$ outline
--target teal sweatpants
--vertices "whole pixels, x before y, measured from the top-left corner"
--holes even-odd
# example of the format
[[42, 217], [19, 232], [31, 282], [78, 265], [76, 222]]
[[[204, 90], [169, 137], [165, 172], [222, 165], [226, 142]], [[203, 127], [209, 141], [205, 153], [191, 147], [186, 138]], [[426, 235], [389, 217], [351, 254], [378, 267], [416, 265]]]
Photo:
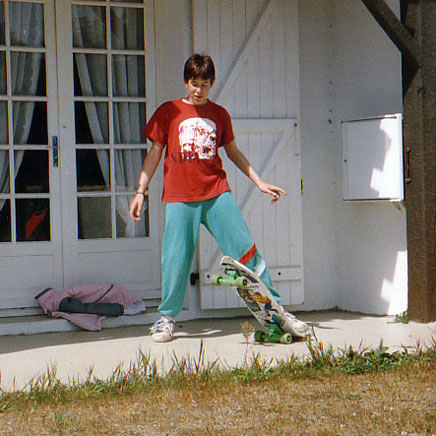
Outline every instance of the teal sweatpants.
[[200, 224], [203, 224], [215, 239], [223, 253], [239, 261], [258, 274], [271, 291], [279, 303], [281, 298], [272, 285], [270, 275], [263, 259], [257, 250], [247, 226], [231, 193], [226, 192], [209, 200], [198, 202], [174, 203], [167, 203], [166, 210], [165, 227], [162, 248], [162, 300], [158, 310], [162, 315], [174, 317], [181, 312], [186, 293], [187, 285], [198, 236]]

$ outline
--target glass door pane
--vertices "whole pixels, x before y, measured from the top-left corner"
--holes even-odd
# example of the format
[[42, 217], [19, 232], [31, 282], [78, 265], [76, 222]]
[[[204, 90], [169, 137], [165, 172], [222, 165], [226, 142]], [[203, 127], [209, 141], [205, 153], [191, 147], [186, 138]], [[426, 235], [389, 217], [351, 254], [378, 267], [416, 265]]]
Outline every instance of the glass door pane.
[[160, 207], [152, 206], [159, 203], [159, 177], [147, 193], [142, 222], [136, 223], [128, 216], [129, 205], [134, 196], [147, 146], [141, 133], [150, 103], [154, 108], [154, 44], [148, 44], [154, 33], [154, 0], [123, 1], [113, 2], [109, 0], [65, 0], [56, 3], [57, 49], [63, 55], [58, 57], [59, 85], [59, 115], [61, 135], [60, 165], [62, 174], [61, 182], [63, 208], [67, 211], [62, 217], [64, 281], [66, 287], [78, 282], [107, 281], [123, 284], [139, 296], [158, 291], [160, 284]]
[[5, 0], [0, 2], [0, 317], [10, 309], [19, 308], [28, 311], [37, 310], [38, 305], [34, 298], [42, 287], [62, 287], [62, 251], [60, 209], [60, 174], [53, 158], [53, 137], [59, 136], [58, 119], [56, 44], [54, 24], [54, 0], [31, 0], [17, 1]]
[[[0, 44], [0, 122], [0, 241], [5, 242], [51, 241], [50, 221], [51, 213], [48, 127], [46, 73], [46, 51], [44, 17], [46, 7], [43, 2], [2, 1], [0, 5]], [[4, 17], [8, 17], [7, 24]]]
[[128, 237], [149, 236], [149, 219], [148, 206], [144, 210], [143, 222], [135, 223], [128, 216], [129, 204], [133, 197], [145, 153], [145, 142], [140, 132], [146, 118], [145, 65], [145, 10], [141, 2], [131, 2], [121, 6], [113, 6], [108, 0], [100, 5], [79, 3], [72, 6], [73, 56], [75, 117], [76, 159], [77, 226], [79, 239], [114, 239]]

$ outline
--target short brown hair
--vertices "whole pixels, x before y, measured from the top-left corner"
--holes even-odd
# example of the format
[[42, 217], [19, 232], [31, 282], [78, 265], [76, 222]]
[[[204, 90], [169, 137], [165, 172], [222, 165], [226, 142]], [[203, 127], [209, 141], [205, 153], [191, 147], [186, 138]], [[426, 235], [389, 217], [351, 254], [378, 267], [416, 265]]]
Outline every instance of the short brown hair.
[[186, 84], [190, 79], [201, 78], [204, 80], [210, 79], [212, 85], [215, 80], [215, 67], [212, 59], [209, 55], [196, 53], [190, 56], [186, 62], [184, 68], [184, 80]]

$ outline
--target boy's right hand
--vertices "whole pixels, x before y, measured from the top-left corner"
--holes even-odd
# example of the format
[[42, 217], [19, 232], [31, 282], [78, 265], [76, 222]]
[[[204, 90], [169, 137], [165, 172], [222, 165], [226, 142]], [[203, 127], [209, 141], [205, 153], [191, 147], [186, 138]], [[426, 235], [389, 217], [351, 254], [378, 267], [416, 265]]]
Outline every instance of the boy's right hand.
[[144, 196], [141, 194], [135, 194], [135, 195], [130, 205], [129, 211], [129, 215], [132, 220], [137, 221], [141, 221], [141, 213], [144, 202]]

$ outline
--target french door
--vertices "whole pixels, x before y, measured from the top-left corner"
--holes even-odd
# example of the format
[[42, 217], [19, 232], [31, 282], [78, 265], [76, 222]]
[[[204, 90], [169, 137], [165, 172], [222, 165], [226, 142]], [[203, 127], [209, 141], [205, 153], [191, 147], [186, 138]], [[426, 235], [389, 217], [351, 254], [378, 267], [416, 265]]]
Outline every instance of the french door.
[[154, 106], [153, 27], [153, 5], [151, 0], [114, 1], [32, 0], [0, 1], [0, 309], [12, 310], [35, 306], [33, 298], [41, 287], [65, 288], [73, 284], [106, 281], [121, 283], [144, 298], [157, 292], [159, 285], [159, 208], [154, 206], [158, 201], [157, 187], [148, 193], [141, 223], [135, 223], [128, 218], [128, 210], [147, 149], [140, 132], [147, 114]]

